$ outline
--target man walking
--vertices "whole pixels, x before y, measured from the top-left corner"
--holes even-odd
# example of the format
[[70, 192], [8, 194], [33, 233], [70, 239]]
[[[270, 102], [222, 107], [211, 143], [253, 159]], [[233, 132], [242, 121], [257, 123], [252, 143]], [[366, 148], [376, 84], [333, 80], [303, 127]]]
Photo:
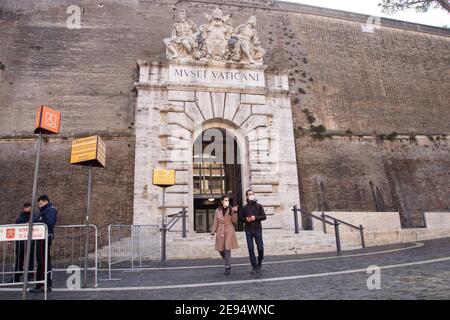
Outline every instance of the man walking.
[[[251, 190], [247, 190], [246, 193], [247, 202], [242, 209], [239, 215], [240, 220], [245, 224], [244, 230], [245, 230], [246, 237], [250, 260], [252, 267], [251, 274], [255, 274], [257, 270], [261, 268], [263, 257], [264, 259], [264, 251], [262, 231], [261, 221], [266, 220], [265, 212], [261, 204], [257, 203], [255, 199], [254, 192]], [[256, 260], [254, 249], [254, 240], [256, 243], [258, 253], [258, 257]]]
[[[52, 280], [52, 273], [50, 249], [54, 235], [54, 228], [56, 223], [57, 217], [57, 211], [54, 207], [50, 201], [49, 197], [46, 195], [42, 195], [37, 199], [40, 212], [34, 221], [46, 224], [48, 228], [48, 250], [47, 263], [48, 267], [47, 272], [47, 292], [51, 292]], [[36, 240], [37, 244], [36, 252], [37, 270], [37, 280], [40, 281], [44, 280], [45, 274], [45, 240]], [[35, 293], [40, 293], [44, 292], [44, 284], [38, 284], [35, 288], [30, 290], [30, 292]]]

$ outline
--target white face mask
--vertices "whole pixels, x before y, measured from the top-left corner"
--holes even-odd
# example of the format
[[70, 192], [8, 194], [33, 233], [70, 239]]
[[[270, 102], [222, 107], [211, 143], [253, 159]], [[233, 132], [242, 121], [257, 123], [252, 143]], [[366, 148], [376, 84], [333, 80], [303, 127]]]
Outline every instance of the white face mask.
[[251, 201], [253, 201], [255, 198], [255, 196], [253, 195], [249, 195], [248, 199]]
[[223, 204], [224, 208], [227, 208], [229, 205], [229, 201], [224, 201]]

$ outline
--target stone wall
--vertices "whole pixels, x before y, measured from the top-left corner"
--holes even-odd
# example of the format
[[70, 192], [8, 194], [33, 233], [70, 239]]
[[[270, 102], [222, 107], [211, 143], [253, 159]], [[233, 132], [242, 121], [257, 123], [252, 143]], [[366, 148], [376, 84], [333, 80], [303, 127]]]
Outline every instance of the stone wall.
[[406, 227], [423, 226], [423, 211], [445, 211], [450, 207], [449, 186], [450, 173], [449, 140], [432, 141], [426, 136], [417, 137], [415, 142], [411, 142], [407, 137], [400, 137], [395, 141], [381, 141], [374, 137], [353, 137], [337, 136], [320, 139], [301, 136], [297, 141], [297, 156], [304, 196], [303, 207], [311, 210], [340, 211], [393, 211], [400, 212], [402, 226]]
[[[367, 16], [280, 2], [252, 1], [227, 1], [227, 5], [220, 4], [224, 12], [232, 12], [234, 24], [243, 23], [251, 13], [258, 17], [257, 29], [266, 52], [265, 62], [272, 72], [289, 72], [297, 150], [301, 202], [309, 209], [372, 211], [377, 207], [401, 213], [403, 226], [414, 226], [421, 223], [419, 212], [449, 210], [449, 158], [448, 141], [430, 141], [425, 135], [442, 138], [450, 132], [449, 50], [450, 34], [448, 30], [382, 19], [382, 27], [373, 33], [362, 33], [361, 28]], [[78, 210], [84, 211], [85, 177], [82, 169], [68, 166], [68, 150], [72, 137], [98, 133], [107, 141], [109, 166], [101, 174], [105, 183], [94, 194], [93, 205], [99, 217], [98, 223], [110, 220], [117, 212], [130, 222], [132, 209], [136, 94], [133, 83], [138, 79], [136, 61], [140, 59], [165, 61], [165, 51], [162, 39], [169, 35], [177, 7], [183, 7], [194, 21], [203, 21], [203, 13], [214, 8], [218, 4], [212, 1], [103, 1], [102, 8], [95, 2], [84, 0], [76, 2], [82, 9], [81, 30], [66, 29], [67, 8], [73, 1], [25, 1], [5, 0], [0, 3], [1, 40], [0, 45], [0, 215], [1, 223], [11, 221], [23, 201], [30, 199], [34, 144], [29, 136], [33, 127], [36, 106], [46, 103], [62, 112], [62, 134], [53, 138], [45, 146], [40, 191], [48, 191], [65, 213], [68, 222], [79, 221]], [[310, 128], [320, 133], [325, 129], [330, 139], [312, 139]], [[394, 133], [407, 134], [413, 132], [411, 142], [400, 142]], [[393, 137], [394, 142], [383, 140], [383, 135]], [[374, 205], [372, 187], [376, 195], [379, 189]]]
[[[134, 196], [134, 224], [159, 224], [162, 214], [161, 189], [151, 184], [152, 169], [157, 168], [174, 169], [176, 174], [175, 186], [168, 188], [164, 203], [168, 214], [178, 212], [182, 206], [193, 212], [193, 154], [200, 152], [192, 145], [204, 131], [213, 128], [222, 128], [235, 138], [240, 151], [237, 156], [242, 172], [242, 190], [252, 188], [257, 194], [258, 200], [264, 207], [268, 217], [264, 228], [289, 228], [290, 223], [289, 214], [291, 206], [299, 203], [295, 142], [287, 76], [264, 73], [265, 66], [213, 61], [189, 63], [178, 61], [171, 61], [166, 65], [155, 62], [151, 63], [140, 62], [136, 119], [136, 146]], [[245, 81], [229, 80], [215, 81], [215, 74], [239, 74], [243, 77], [250, 77]], [[181, 75], [188, 70], [198, 70], [203, 77], [187, 77]], [[190, 230], [194, 228], [193, 219], [189, 217], [188, 224]], [[223, 159], [224, 163], [229, 163], [229, 159]], [[245, 201], [245, 197], [242, 193], [243, 198], [238, 200]], [[212, 142], [209, 147], [215, 146]]]
[[[90, 222], [100, 227], [113, 222], [127, 224], [132, 223], [133, 197], [134, 149], [134, 142], [132, 138], [105, 138], [106, 149], [109, 156], [106, 161], [106, 169], [93, 168], [92, 199]], [[42, 154], [40, 176], [38, 187], [38, 194], [47, 194], [58, 210], [58, 224], [62, 225], [77, 224], [83, 224], [85, 220], [87, 192], [88, 171], [86, 167], [69, 165], [70, 155], [71, 139], [50, 138], [42, 143]], [[36, 139], [0, 139], [1, 186], [0, 191], [0, 224], [14, 223], [15, 219], [21, 211], [23, 202], [31, 200], [32, 187], [35, 159]]]
[[[427, 221], [427, 226], [419, 228], [401, 228], [401, 226], [398, 212], [324, 212], [327, 215], [341, 220], [357, 226], [363, 225], [364, 242], [366, 247], [383, 245], [397, 243], [411, 242], [425, 240], [440, 238], [446, 238], [450, 236], [449, 219], [449, 212], [425, 212], [424, 215]], [[340, 240], [346, 245], [362, 246], [361, 232], [357, 229], [345, 225], [341, 223], [339, 227]], [[313, 229], [317, 231], [323, 231], [323, 226], [321, 221], [313, 220]], [[327, 234], [335, 238], [335, 231], [333, 226], [327, 225], [326, 230]], [[320, 216], [322, 212], [313, 212], [314, 215]], [[423, 245], [419, 243], [415, 245]]]

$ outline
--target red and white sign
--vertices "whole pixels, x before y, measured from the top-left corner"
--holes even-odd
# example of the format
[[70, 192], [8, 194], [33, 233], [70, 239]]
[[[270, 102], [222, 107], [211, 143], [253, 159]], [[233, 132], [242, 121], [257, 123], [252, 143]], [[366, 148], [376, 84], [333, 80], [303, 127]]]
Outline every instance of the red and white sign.
[[[28, 232], [29, 228], [28, 225], [18, 226], [20, 225], [4, 225], [0, 227], [0, 242], [10, 241], [14, 241], [27, 240], [28, 236]], [[46, 229], [44, 225], [33, 225], [33, 233], [32, 240], [41, 240], [45, 239], [45, 231]]]

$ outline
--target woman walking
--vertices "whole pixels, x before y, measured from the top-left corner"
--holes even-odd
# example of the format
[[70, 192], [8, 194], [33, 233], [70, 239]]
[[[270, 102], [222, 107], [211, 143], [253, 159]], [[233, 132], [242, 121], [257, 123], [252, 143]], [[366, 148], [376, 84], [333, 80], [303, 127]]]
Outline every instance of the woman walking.
[[231, 263], [231, 249], [238, 249], [238, 244], [234, 225], [237, 221], [237, 213], [238, 207], [229, 207], [229, 197], [225, 196], [221, 196], [220, 205], [215, 212], [214, 221], [211, 233], [211, 239], [213, 239], [216, 234], [215, 244], [215, 248], [221, 255], [225, 262], [225, 275], [230, 275]]

